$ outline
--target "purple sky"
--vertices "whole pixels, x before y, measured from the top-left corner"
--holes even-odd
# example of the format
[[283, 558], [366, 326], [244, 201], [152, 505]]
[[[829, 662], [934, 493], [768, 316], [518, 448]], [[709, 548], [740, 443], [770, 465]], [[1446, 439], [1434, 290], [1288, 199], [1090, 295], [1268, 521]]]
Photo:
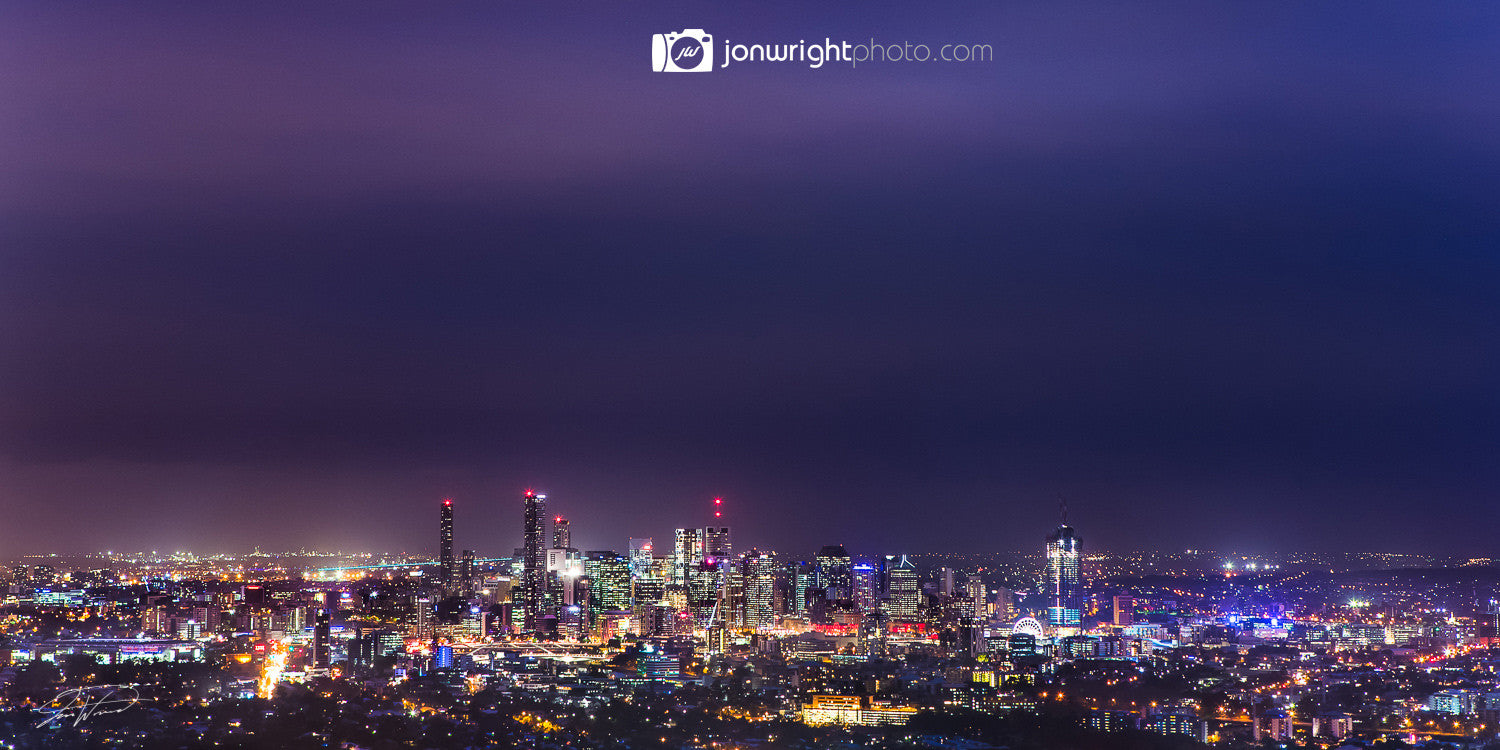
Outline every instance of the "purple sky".
[[[353, 3], [233, 6], [29, 3], [0, 7], [0, 558], [55, 549], [433, 548], [438, 497], [456, 498], [459, 546], [505, 554], [520, 542], [520, 488], [546, 490], [584, 547], [624, 549], [626, 539], [706, 523], [708, 497], [726, 495], [739, 546], [758, 544], [799, 556], [838, 542], [858, 553], [1034, 548], [1055, 519], [1055, 496], [1066, 493], [1085, 543], [1110, 547], [1430, 550], [1493, 554], [1500, 406], [1500, 10], [1479, 4], [1376, 4], [1342, 12], [1299, 5], [901, 4], [810, 10], [801, 4], [511, 11], [491, 2], [449, 7]], [[701, 76], [650, 73], [649, 35], [687, 26], [744, 43], [831, 39], [993, 44], [993, 63], [802, 67], [739, 64]]]

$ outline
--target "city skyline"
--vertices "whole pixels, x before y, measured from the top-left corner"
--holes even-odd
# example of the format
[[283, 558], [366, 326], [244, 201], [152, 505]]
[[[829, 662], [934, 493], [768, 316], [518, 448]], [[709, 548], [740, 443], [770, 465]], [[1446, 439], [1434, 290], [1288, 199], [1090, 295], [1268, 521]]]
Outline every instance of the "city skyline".
[[[518, 487], [545, 490], [579, 547], [622, 550], [627, 538], [701, 526], [704, 499], [724, 496], [738, 549], [1032, 549], [1061, 492], [1098, 549], [1381, 550], [1489, 555], [1500, 510], [1500, 264], [1499, 20], [1493, 7], [1186, 7], [1148, 17], [1135, 9], [980, 4], [552, 9], [460, 4], [440, 9], [267, 7], [255, 12], [149, 4], [121, 7], [12, 3], [0, 16], [0, 314], [0, 555], [128, 547], [427, 549], [434, 498], [453, 497], [463, 524], [454, 552], [519, 537]], [[695, 76], [651, 72], [652, 35], [696, 27], [744, 43], [834, 38], [986, 45], [994, 58], [948, 64], [736, 65]]]

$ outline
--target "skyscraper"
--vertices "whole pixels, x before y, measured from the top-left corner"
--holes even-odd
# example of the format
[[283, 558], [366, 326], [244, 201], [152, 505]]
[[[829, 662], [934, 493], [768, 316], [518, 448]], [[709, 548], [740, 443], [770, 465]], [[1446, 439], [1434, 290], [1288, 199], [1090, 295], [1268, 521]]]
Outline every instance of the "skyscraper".
[[675, 543], [673, 555], [673, 584], [686, 585], [690, 569], [703, 560], [704, 539], [702, 534], [703, 530], [698, 528], [677, 528], [674, 537]]
[[544, 545], [546, 495], [527, 490], [524, 497], [524, 534], [523, 543], [524, 569], [522, 581], [523, 611], [526, 617], [526, 629], [536, 630], [546, 609], [545, 602], [547, 587], [547, 566], [546, 549]]
[[1074, 529], [1063, 523], [1047, 537], [1045, 552], [1046, 559], [1043, 584], [1045, 593], [1048, 598], [1048, 623], [1054, 627], [1077, 627], [1081, 624], [1082, 594], [1080, 563], [1080, 540], [1076, 535]]
[[687, 608], [691, 614], [696, 627], [704, 628], [715, 622], [723, 623], [724, 613], [720, 612], [723, 570], [720, 566], [704, 560], [691, 566], [687, 572]]
[[743, 620], [738, 624], [744, 627], [755, 628], [767, 628], [776, 625], [774, 602], [777, 566], [774, 553], [763, 553], [756, 549], [752, 549], [740, 560], [740, 577], [743, 589]]
[[708, 527], [703, 530], [703, 557], [708, 558], [713, 558], [719, 561], [728, 561], [732, 555], [732, 548], [729, 527]]
[[475, 551], [470, 549], [466, 549], [462, 551], [456, 588], [462, 591], [463, 595], [467, 597], [472, 596], [474, 592], [475, 560], [476, 560]]
[[860, 612], [873, 612], [877, 607], [878, 599], [876, 573], [875, 566], [867, 562], [862, 562], [851, 566], [855, 605]]
[[651, 574], [653, 551], [653, 543], [651, 538], [629, 538], [629, 550], [631, 573], [634, 578], [642, 578]]
[[824, 590], [826, 599], [833, 601], [850, 601], [853, 597], [852, 561], [850, 556], [842, 545], [827, 545], [820, 549], [815, 558], [816, 580], [816, 587]]
[[889, 565], [889, 587], [890, 595], [888, 609], [889, 614], [892, 618], [910, 621], [917, 619], [920, 614], [920, 590], [916, 567], [906, 556], [902, 555], [895, 561]]
[[631, 608], [632, 584], [628, 558], [611, 551], [588, 551], [585, 556], [585, 570], [588, 580], [591, 608], [596, 615], [600, 612], [629, 610]]
[[560, 549], [571, 549], [571, 544], [570, 526], [568, 519], [563, 516], [559, 515], [554, 518], [553, 537], [553, 548]]
[[453, 511], [451, 498], [444, 498], [442, 502], [440, 512], [440, 559], [439, 582], [446, 590], [453, 586], [456, 576], [456, 562], [454, 557], [453, 536]]

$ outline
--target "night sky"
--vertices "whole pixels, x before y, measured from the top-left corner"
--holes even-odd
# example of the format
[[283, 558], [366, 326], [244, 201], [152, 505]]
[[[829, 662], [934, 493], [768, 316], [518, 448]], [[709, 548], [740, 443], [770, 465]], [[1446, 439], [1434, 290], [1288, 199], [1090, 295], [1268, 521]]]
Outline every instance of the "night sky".
[[[723, 494], [736, 541], [803, 558], [829, 542], [863, 553], [1039, 549], [1062, 495], [1088, 548], [1421, 551], [1494, 555], [1500, 472], [1500, 5], [1407, 3], [1310, 8], [1300, 3], [845, 5], [837, 11], [791, 4], [568, 7], [403, 3], [40, 3], [0, 5], [0, 558], [49, 550], [436, 549], [438, 499], [455, 497], [458, 546], [501, 555], [520, 545], [522, 489], [546, 491], [584, 549], [626, 549], [626, 538], [708, 523], [710, 497]], [[747, 42], [836, 39], [993, 44], [993, 63], [736, 66], [696, 76], [651, 73], [649, 35], [687, 27]]]

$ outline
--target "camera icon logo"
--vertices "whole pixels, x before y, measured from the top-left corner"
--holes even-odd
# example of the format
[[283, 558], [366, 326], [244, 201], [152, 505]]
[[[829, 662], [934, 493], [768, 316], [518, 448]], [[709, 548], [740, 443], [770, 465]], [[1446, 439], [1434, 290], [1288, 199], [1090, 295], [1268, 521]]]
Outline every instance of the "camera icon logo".
[[673, 32], [652, 35], [652, 69], [656, 72], [710, 72], [713, 64], [712, 36], [701, 29], [685, 29], [680, 32]]

